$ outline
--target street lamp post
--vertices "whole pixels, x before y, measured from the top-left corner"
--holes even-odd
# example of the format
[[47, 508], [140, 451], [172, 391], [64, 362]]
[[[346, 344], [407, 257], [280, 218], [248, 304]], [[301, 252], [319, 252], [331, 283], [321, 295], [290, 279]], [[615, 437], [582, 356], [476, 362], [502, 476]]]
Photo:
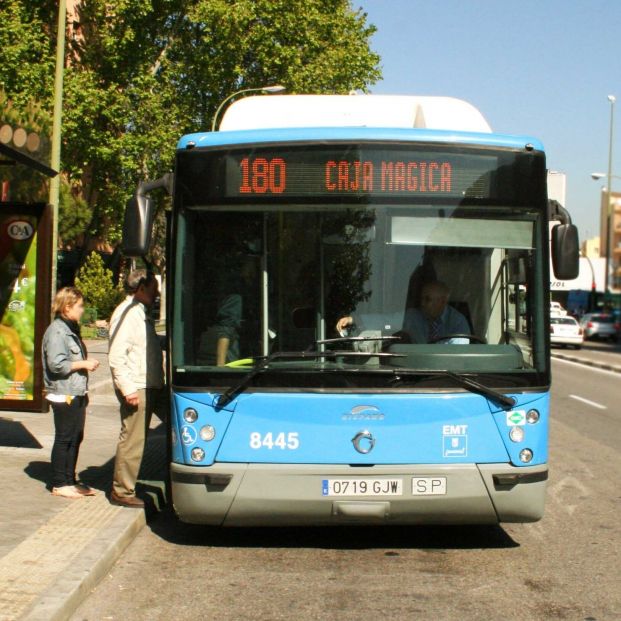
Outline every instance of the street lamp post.
[[[65, 47], [66, 12], [66, 0], [59, 0], [55, 75], [51, 154], [50, 166], [53, 170], [60, 171], [61, 132]], [[56, 295], [57, 279], [58, 238], [59, 201], [60, 179], [60, 172], [50, 180], [49, 197], [49, 202], [52, 206], [53, 213], [52, 234], [52, 247], [51, 276], [52, 280], [51, 285], [52, 297]]]
[[621, 179], [621, 177], [612, 174], [613, 135], [614, 123], [614, 105], [617, 98], [613, 95], [609, 95], [607, 100], [611, 103], [610, 110], [609, 145], [608, 164], [608, 170], [607, 174], [595, 172], [590, 175], [595, 180], [599, 180], [605, 177], [607, 178], [606, 196], [607, 196], [606, 210], [605, 269], [605, 293], [609, 293], [609, 277], [611, 246], [611, 230], [612, 178]]
[[615, 102], [618, 99], [613, 95], [608, 95], [608, 100], [610, 103], [610, 136], [608, 142], [608, 198], [606, 218], [607, 229], [606, 230], [606, 286], [605, 290], [608, 294], [608, 284], [610, 265], [610, 238], [612, 233], [610, 223], [611, 217], [612, 191], [612, 138], [614, 122]]
[[607, 209], [606, 220], [607, 224], [606, 231], [606, 250], [605, 273], [605, 294], [608, 294], [609, 290], [611, 243], [611, 211], [612, 189], [611, 185], [612, 177], [612, 164], [613, 140], [614, 105], [616, 101], [615, 96], [609, 94], [608, 99], [610, 103], [610, 123], [609, 146], [608, 162], [607, 183]]
[[226, 97], [219, 105], [213, 117], [211, 131], [215, 133], [217, 126], [217, 120], [221, 111], [226, 103], [238, 95], [253, 92], [261, 92], [269, 94], [273, 94], [282, 92], [286, 90], [286, 87], [279, 85], [272, 85], [270, 86], [248, 88], [237, 91]]

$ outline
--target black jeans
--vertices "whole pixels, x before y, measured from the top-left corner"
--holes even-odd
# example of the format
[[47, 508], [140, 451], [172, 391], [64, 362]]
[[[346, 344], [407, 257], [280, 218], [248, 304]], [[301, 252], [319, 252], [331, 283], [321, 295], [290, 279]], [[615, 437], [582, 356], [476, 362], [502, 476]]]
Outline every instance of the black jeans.
[[51, 460], [53, 475], [52, 483], [53, 487], [60, 487], [75, 484], [75, 472], [78, 456], [79, 448], [83, 438], [87, 400], [87, 396], [73, 398], [71, 404], [51, 402], [54, 415], [55, 439], [51, 455]]

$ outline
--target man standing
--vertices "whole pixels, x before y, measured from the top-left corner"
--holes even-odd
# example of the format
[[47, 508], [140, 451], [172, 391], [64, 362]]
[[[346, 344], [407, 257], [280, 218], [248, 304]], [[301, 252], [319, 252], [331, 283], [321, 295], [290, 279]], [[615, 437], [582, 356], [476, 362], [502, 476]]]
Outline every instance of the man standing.
[[127, 284], [128, 297], [114, 311], [110, 324], [109, 362], [115, 387], [115, 391], [120, 404], [121, 428], [116, 454], [112, 487], [110, 498], [112, 504], [135, 508], [144, 508], [144, 502], [135, 495], [135, 487], [142, 459], [151, 416], [158, 402], [163, 384], [163, 362], [162, 351], [153, 321], [148, 312], [158, 293], [158, 282], [153, 274], [144, 270], [134, 270], [128, 275]]

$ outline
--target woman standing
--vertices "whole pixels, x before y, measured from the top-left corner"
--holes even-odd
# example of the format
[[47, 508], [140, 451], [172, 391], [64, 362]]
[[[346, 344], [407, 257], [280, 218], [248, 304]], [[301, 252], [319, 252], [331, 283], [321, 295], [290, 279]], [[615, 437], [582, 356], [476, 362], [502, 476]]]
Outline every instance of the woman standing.
[[78, 498], [88, 495], [96, 495], [92, 488], [76, 483], [75, 472], [79, 449], [83, 435], [87, 402], [88, 372], [95, 370], [100, 365], [97, 360], [88, 358], [85, 346], [81, 338], [79, 323], [84, 311], [84, 302], [82, 293], [74, 287], [66, 287], [57, 292], [53, 305], [54, 319], [44, 334], [42, 351], [46, 397], [51, 404], [54, 416], [55, 438], [51, 456], [53, 474], [52, 487], [52, 494], [68, 498]]

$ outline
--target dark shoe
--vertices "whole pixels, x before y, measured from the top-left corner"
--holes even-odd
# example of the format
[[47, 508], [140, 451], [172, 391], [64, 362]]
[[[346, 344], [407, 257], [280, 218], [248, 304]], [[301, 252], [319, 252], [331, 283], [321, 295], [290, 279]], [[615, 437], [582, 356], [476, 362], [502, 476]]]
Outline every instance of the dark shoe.
[[114, 505], [132, 508], [140, 509], [144, 509], [145, 505], [143, 500], [135, 496], [120, 497], [113, 492], [111, 492], [110, 497], [110, 503]]
[[79, 494], [86, 496], [96, 496], [97, 492], [87, 485], [81, 482], [77, 482], [74, 486]]

